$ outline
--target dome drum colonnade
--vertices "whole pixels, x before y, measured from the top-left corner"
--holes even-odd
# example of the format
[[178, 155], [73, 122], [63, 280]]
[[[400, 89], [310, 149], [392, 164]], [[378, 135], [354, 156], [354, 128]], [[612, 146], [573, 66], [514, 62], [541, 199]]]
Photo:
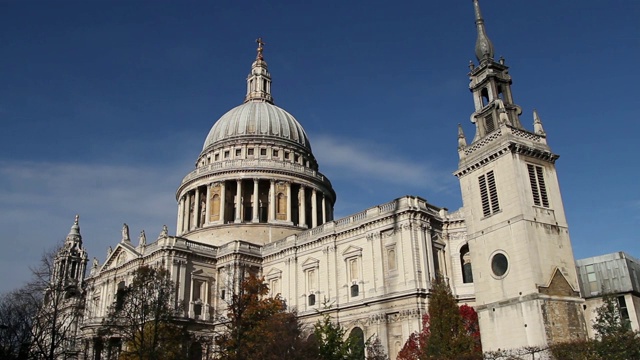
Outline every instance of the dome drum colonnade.
[[176, 194], [178, 205], [177, 236], [205, 228], [228, 224], [273, 224], [301, 228], [313, 228], [333, 219], [333, 207], [336, 197], [329, 180], [318, 171], [318, 166], [303, 128], [292, 115], [274, 105], [270, 92], [271, 78], [262, 55], [262, 44], [259, 40], [258, 55], [247, 80], [247, 93], [244, 103], [223, 115], [214, 125], [208, 135], [196, 164], [196, 169], [185, 177]]

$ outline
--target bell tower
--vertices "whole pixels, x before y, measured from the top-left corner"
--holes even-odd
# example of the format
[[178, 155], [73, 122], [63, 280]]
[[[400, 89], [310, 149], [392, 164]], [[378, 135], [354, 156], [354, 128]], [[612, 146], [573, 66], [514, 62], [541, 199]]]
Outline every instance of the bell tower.
[[470, 89], [473, 95], [475, 110], [471, 116], [471, 122], [475, 124], [475, 135], [471, 143], [467, 143], [462, 127], [458, 128], [459, 167], [455, 174], [460, 182], [473, 270], [473, 276], [484, 351], [535, 346], [544, 347], [553, 343], [586, 337], [586, 330], [570, 238], [554, 162], [560, 157], [551, 151], [538, 114], [534, 112], [533, 131], [525, 129], [520, 122], [521, 108], [515, 104], [511, 88], [512, 80], [504, 59], [494, 60], [494, 47], [487, 34], [478, 0], [473, 0], [477, 37], [475, 52], [478, 63], [470, 62]]

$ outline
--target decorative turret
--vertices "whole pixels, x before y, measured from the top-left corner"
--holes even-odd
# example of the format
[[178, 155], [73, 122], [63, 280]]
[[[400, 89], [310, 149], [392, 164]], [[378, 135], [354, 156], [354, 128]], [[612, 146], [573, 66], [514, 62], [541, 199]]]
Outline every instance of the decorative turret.
[[87, 261], [87, 254], [85, 250], [82, 246], [82, 237], [80, 233], [79, 220], [79, 216], [76, 215], [74, 223], [72, 226], [63, 246], [56, 255], [54, 259], [54, 269], [51, 278], [51, 282], [53, 286], [61, 286], [66, 290], [73, 288], [80, 290], [83, 282]]
[[475, 48], [475, 53], [479, 63], [477, 67], [472, 61], [469, 66], [470, 72], [470, 89], [474, 95], [475, 112], [471, 115], [471, 122], [476, 124], [476, 132], [473, 142], [478, 140], [497, 130], [500, 126], [505, 125], [522, 129], [519, 117], [522, 111], [518, 105], [514, 104], [511, 89], [512, 80], [503, 57], [495, 62], [494, 55], [494, 47], [487, 35], [484, 21], [480, 9], [479, 0], [473, 0], [475, 15], [475, 21], [477, 29], [477, 38]]
[[267, 102], [273, 105], [273, 99], [271, 95], [271, 77], [268, 71], [266, 62], [263, 57], [264, 43], [260, 37], [256, 41], [258, 44], [256, 60], [252, 64], [251, 72], [247, 79], [247, 94], [244, 102], [257, 101]]

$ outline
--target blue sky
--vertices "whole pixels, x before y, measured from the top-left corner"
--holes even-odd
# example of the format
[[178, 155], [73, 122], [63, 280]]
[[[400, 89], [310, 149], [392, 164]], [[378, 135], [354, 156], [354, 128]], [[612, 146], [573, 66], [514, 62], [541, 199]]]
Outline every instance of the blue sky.
[[[263, 36], [276, 104], [292, 113], [306, 129], [322, 172], [330, 178], [338, 195], [336, 216], [343, 216], [407, 194], [422, 196], [433, 204], [454, 210], [461, 206], [458, 183], [451, 173], [457, 168], [456, 125], [462, 123], [469, 138], [474, 133], [469, 117], [474, 108], [468, 86], [468, 62], [474, 57], [475, 31], [471, 1], [194, 1], [0, 1], [0, 247], [0, 293], [27, 281], [29, 266], [35, 265], [42, 252], [64, 239], [76, 213], [80, 214], [81, 229], [89, 256], [104, 260], [107, 247], [118, 243], [123, 222], [129, 223], [133, 237], [143, 228], [152, 240], [166, 223], [174, 234], [176, 213], [175, 191], [182, 177], [191, 170], [209, 129], [221, 115], [244, 100], [246, 75], [255, 56], [255, 38]], [[490, 39], [511, 68], [515, 101], [523, 108], [522, 122], [531, 130], [533, 108], [539, 111], [552, 149], [561, 156], [557, 163], [576, 259], [621, 250], [640, 256], [635, 226], [640, 220], [639, 160], [634, 151], [640, 129], [638, 118], [640, 39], [640, 3], [632, 0], [541, 0], [535, 1], [481, 0]]]

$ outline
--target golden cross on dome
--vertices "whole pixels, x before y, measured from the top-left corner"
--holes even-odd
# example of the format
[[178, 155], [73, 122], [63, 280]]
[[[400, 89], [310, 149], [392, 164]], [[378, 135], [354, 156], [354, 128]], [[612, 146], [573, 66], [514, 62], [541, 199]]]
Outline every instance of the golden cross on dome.
[[263, 49], [264, 51], [263, 45], [265, 45], [265, 44], [262, 39], [263, 38], [258, 38], [257, 40], [256, 38], [256, 43], [258, 43], [257, 54], [257, 58], [255, 59], [262, 60], [263, 60]]

